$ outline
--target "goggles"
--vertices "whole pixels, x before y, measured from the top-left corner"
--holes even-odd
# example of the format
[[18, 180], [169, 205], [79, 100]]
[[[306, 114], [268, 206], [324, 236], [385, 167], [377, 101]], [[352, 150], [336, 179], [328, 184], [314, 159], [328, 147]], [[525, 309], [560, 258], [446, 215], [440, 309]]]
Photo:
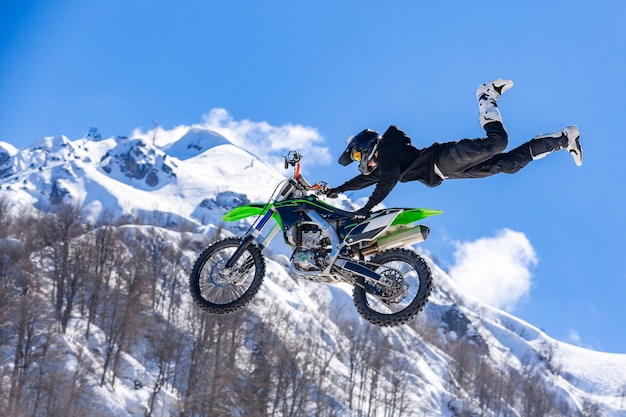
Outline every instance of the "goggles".
[[354, 149], [351, 154], [351, 158], [353, 161], [360, 162], [362, 157], [361, 151]]

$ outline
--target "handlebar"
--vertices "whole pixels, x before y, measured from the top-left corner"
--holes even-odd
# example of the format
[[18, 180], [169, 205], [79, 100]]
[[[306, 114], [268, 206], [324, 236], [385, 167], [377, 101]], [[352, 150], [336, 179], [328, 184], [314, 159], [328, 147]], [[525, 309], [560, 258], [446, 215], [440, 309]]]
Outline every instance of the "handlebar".
[[321, 181], [311, 186], [311, 189], [313, 189], [317, 195], [325, 195], [326, 193], [330, 188], [328, 183]]
[[294, 167], [294, 178], [299, 185], [303, 187], [304, 191], [314, 191], [318, 195], [322, 195], [326, 193], [329, 188], [328, 183], [322, 181], [317, 183], [311, 186], [306, 179], [300, 174], [300, 162], [303, 157], [303, 155], [294, 150], [290, 150], [285, 157], [284, 167], [287, 169], [291, 166]]

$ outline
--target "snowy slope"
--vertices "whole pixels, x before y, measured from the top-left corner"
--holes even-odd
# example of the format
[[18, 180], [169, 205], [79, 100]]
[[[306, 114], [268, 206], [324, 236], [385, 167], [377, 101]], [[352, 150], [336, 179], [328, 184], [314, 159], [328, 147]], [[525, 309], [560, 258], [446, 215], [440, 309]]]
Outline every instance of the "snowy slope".
[[170, 155], [181, 160], [185, 160], [196, 156], [211, 148], [221, 145], [230, 143], [226, 138], [214, 132], [209, 130], [192, 127], [192, 128], [177, 141], [164, 147], [164, 150]]
[[[464, 331], [489, 347], [490, 359], [501, 366], [521, 370], [524, 364], [541, 355], [546, 346], [550, 346], [560, 369], [558, 377], [542, 368], [541, 361], [537, 365], [537, 372], [543, 376], [535, 382], [543, 384], [545, 378], [554, 383], [553, 390], [563, 403], [575, 410], [582, 410], [584, 402], [589, 401], [600, 405], [600, 415], [608, 417], [621, 417], [626, 415], [620, 394], [625, 382], [626, 355], [609, 354], [587, 350], [553, 340], [534, 327], [502, 311], [465, 298], [448, 276], [432, 264], [436, 287], [434, 293], [424, 312], [416, 321], [435, 323], [443, 345], [462, 337], [460, 328], [452, 331], [448, 315], [452, 311], [459, 311], [467, 326]], [[325, 351], [317, 354], [331, 358], [326, 377], [331, 380], [347, 379], [349, 371], [345, 360], [350, 354], [350, 343], [355, 334], [366, 332], [369, 325], [356, 312], [352, 303], [350, 288], [344, 285], [328, 286], [293, 280], [287, 269], [288, 259], [280, 255], [267, 261], [266, 279], [255, 301], [247, 308], [276, 321], [276, 330], [299, 337], [318, 335], [325, 339]], [[460, 395], [450, 378], [451, 370], [455, 368], [454, 358], [444, 353], [439, 346], [425, 340], [413, 325], [395, 328], [386, 328], [381, 330], [385, 343], [386, 361], [404, 361], [403, 376], [406, 384], [411, 384], [410, 397], [406, 401], [419, 406], [406, 415], [415, 416], [455, 416], [454, 408], [461, 409], [463, 405], [455, 399]], [[146, 387], [154, 386], [154, 379], [142, 356], [124, 355], [124, 372], [115, 391], [94, 387], [105, 408], [114, 416], [129, 416], [142, 415], [148, 396], [146, 390], [136, 390], [136, 380]], [[164, 390], [158, 400], [158, 415], [173, 416], [176, 393]], [[103, 333], [96, 329], [82, 355], [105, 350]], [[69, 338], [79, 340], [84, 330], [78, 321]], [[338, 404], [337, 415], [351, 416], [350, 411]], [[94, 356], [91, 360], [96, 370], [101, 360]], [[337, 397], [345, 396], [341, 387], [335, 387]], [[390, 384], [387, 389], [395, 389]]]
[[[248, 152], [230, 143], [227, 139], [208, 130], [192, 129], [177, 141], [160, 148], [142, 139], [111, 138], [100, 140], [81, 139], [72, 141], [63, 136], [45, 138], [22, 150], [0, 142], [0, 193], [21, 204], [32, 205], [45, 209], [59, 202], [80, 204], [91, 222], [107, 210], [117, 216], [135, 216], [165, 228], [188, 225], [201, 232], [219, 226], [222, 214], [229, 208], [244, 201], [266, 201], [284, 175]], [[531, 377], [539, 374], [543, 381], [549, 381], [555, 394], [574, 409], [582, 409], [585, 402], [600, 404], [603, 416], [625, 416], [623, 393], [626, 388], [626, 355], [597, 352], [553, 340], [537, 328], [507, 313], [466, 296], [444, 272], [431, 262], [436, 286], [426, 308], [413, 325], [381, 330], [391, 344], [389, 357], [402, 357], [407, 363], [406, 378], [415, 384], [414, 402], [421, 404], [421, 415], [453, 415], [455, 394], [450, 375], [456, 359], [445, 353], [445, 349], [460, 340], [467, 340], [495, 366]], [[338, 359], [348, 355], [349, 336], [347, 328], [363, 331], [369, 326], [356, 312], [351, 300], [351, 289], [344, 286], [324, 286], [294, 280], [289, 272], [287, 256], [277, 255], [268, 260], [266, 279], [257, 301], [249, 307], [262, 314], [269, 307], [280, 310], [290, 322], [286, 325], [292, 332], [325, 335], [327, 352], [335, 352], [329, 372], [346, 376], [346, 363]], [[150, 373], [137, 359], [127, 355], [128, 377], [114, 394], [102, 389], [102, 401], [108, 405], [112, 415], [139, 415], [147, 398], [130, 383], [141, 379], [147, 385], [151, 383]], [[84, 350], [85, 355], [103, 349], [97, 331]], [[437, 342], [423, 340], [418, 330], [419, 326], [432, 328]], [[171, 415], [168, 406], [174, 393], [164, 391], [161, 401], [163, 415]], [[169, 240], [175, 242], [181, 239], [181, 234], [170, 230]], [[81, 323], [78, 319], [73, 327], [77, 335], [82, 334]], [[97, 368], [99, 359], [94, 356], [92, 365]], [[190, 252], [188, 262], [192, 261], [196, 253]], [[193, 308], [187, 299], [185, 308]]]
[[467, 317], [472, 327], [469, 331], [474, 332], [489, 346], [489, 353], [493, 361], [519, 370], [535, 358], [542, 363], [565, 400], [572, 402], [582, 409], [582, 404], [587, 401], [604, 405], [603, 415], [626, 416], [623, 397], [626, 389], [626, 354], [619, 354], [598, 352], [555, 340], [534, 326], [504, 311], [465, 296], [449, 276], [435, 266], [430, 266], [435, 270], [438, 283], [426, 309], [427, 314], [435, 309], [439, 305], [457, 308]]

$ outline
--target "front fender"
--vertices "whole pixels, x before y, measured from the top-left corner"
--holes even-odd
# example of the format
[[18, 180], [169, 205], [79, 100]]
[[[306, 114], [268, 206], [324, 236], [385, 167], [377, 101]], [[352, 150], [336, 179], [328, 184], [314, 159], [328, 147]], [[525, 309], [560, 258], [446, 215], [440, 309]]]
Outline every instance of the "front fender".
[[[230, 210], [223, 216], [222, 220], [226, 222], [232, 222], [246, 218], [251, 217], [257, 217], [266, 214], [268, 210], [273, 209], [273, 205], [269, 205], [264, 203], [251, 203], [251, 204], [239, 206]], [[272, 217], [282, 229], [282, 222], [278, 213], [274, 208], [273, 212]]]
[[225, 213], [222, 220], [226, 222], [232, 222], [246, 218], [259, 215], [263, 212], [266, 207], [266, 204], [260, 203], [251, 203], [251, 204], [239, 206], [232, 209]]

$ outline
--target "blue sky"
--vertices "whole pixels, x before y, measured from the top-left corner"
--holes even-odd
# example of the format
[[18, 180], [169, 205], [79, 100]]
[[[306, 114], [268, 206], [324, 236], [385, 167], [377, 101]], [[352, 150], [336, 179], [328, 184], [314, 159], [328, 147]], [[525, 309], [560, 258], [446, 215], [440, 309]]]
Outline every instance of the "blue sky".
[[[626, 353], [626, 265], [624, 154], [626, 141], [622, 124], [626, 118], [626, 3], [619, 1], [515, 1], [495, 3], [456, 1], [428, 2], [404, 1], [233, 1], [45, 1], [24, 0], [4, 4], [0, 19], [0, 139], [21, 149], [42, 137], [62, 134], [77, 140], [95, 125], [105, 137], [150, 131], [155, 119], [164, 132], [192, 124], [296, 126], [316, 136], [316, 148], [303, 149], [308, 178], [338, 185], [356, 174], [356, 166], [341, 167], [335, 162], [348, 136], [369, 127], [383, 132], [390, 123], [404, 129], [418, 148], [435, 142], [482, 136], [474, 93], [478, 84], [500, 77], [513, 79], [515, 86], [502, 97], [499, 103], [512, 148], [536, 135], [578, 124], [585, 153], [584, 165], [578, 168], [564, 151], [534, 162], [516, 175], [501, 175], [479, 180], [455, 180], [431, 189], [417, 183], [400, 184], [385, 202], [389, 206], [412, 206], [442, 209], [446, 214], [428, 220], [432, 234], [422, 247], [436, 257], [443, 267], [462, 276], [481, 298], [491, 288], [491, 300], [559, 339], [599, 350]], [[476, 276], [467, 271], [472, 259], [483, 268]], [[222, 118], [216, 122], [214, 109], [223, 109]]]

